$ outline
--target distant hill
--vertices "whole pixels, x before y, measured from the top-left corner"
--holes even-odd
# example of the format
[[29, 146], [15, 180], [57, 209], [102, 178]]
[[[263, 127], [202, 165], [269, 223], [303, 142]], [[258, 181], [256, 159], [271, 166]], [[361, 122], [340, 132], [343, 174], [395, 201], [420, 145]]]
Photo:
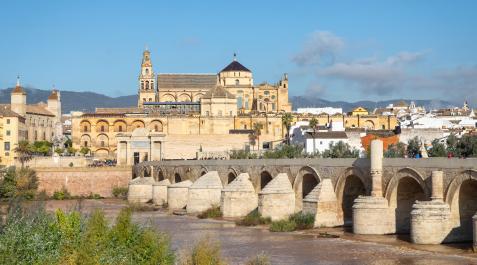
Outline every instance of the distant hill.
[[461, 106], [461, 104], [457, 104], [452, 102], [440, 100], [422, 100], [400, 99], [396, 99], [380, 101], [359, 101], [355, 102], [335, 101], [330, 101], [322, 99], [317, 97], [309, 96], [291, 96], [290, 99], [293, 105], [294, 109], [306, 107], [342, 107], [343, 111], [347, 112], [359, 106], [364, 107], [370, 111], [372, 111], [376, 108], [385, 107], [389, 105], [404, 100], [408, 105], [411, 101], [415, 101], [416, 106], [424, 106], [428, 110], [432, 109], [452, 107], [457, 106]]
[[[97, 107], [126, 107], [137, 106], [137, 95], [115, 97], [111, 97], [92, 92], [83, 92], [61, 91], [62, 109], [63, 113], [68, 113], [73, 110], [86, 111], [93, 111]], [[27, 93], [27, 103], [30, 104], [36, 103], [41, 101], [46, 102], [49, 95], [50, 95], [51, 91], [32, 88], [24, 88]], [[10, 93], [12, 88], [0, 90], [0, 103], [10, 103]]]
[[[117, 97], [110, 97], [102, 94], [91, 92], [83, 92], [61, 91], [62, 107], [63, 113], [68, 113], [73, 110], [84, 111], [93, 111], [97, 107], [129, 107], [137, 105], [137, 95], [133, 95]], [[408, 103], [412, 100], [406, 99], [397, 99], [381, 101], [359, 101], [355, 102], [335, 101], [330, 101], [311, 96], [291, 96], [290, 99], [294, 109], [305, 107], [342, 107], [345, 112], [349, 111], [359, 106], [364, 107], [371, 111], [378, 107], [384, 107], [390, 104], [403, 100]], [[32, 88], [25, 88], [28, 95], [27, 100], [28, 104], [36, 103], [41, 101], [46, 102], [51, 91]], [[425, 106], [427, 110], [431, 109], [447, 107], [460, 106], [461, 104], [440, 100], [414, 100], [417, 106]], [[0, 89], [0, 103], [10, 103], [10, 93], [13, 88]]]

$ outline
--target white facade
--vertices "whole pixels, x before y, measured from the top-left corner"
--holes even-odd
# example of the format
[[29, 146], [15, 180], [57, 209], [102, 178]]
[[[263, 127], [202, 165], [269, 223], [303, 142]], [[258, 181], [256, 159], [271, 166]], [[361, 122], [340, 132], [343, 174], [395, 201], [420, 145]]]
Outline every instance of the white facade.
[[296, 112], [305, 114], [305, 113], [318, 115], [319, 114], [325, 113], [329, 115], [333, 115], [337, 113], [341, 114], [343, 113], [343, 109], [341, 108], [328, 107], [325, 107], [321, 108], [298, 108]]
[[[349, 144], [348, 138], [345, 132], [323, 132], [315, 134], [315, 139], [309, 133], [306, 138], [305, 146], [305, 150], [308, 154], [312, 154], [317, 152], [322, 153], [329, 148], [331, 144], [335, 144], [340, 141]], [[312, 144], [314, 140], [315, 144]]]

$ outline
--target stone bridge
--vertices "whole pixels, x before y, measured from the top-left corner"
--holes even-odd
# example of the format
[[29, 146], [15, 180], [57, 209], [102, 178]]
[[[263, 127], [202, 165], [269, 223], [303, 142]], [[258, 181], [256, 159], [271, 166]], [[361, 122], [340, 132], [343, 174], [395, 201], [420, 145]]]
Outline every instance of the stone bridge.
[[[151, 177], [156, 181], [167, 179], [173, 184], [187, 180], [194, 182], [208, 172], [217, 171], [223, 186], [231, 182], [241, 173], [248, 173], [257, 194], [275, 177], [280, 173], [286, 173], [295, 193], [295, 212], [302, 211], [304, 198], [326, 179], [332, 180], [329, 192], [336, 197], [336, 225], [353, 225], [354, 232], [362, 234], [379, 234], [410, 233], [413, 221], [416, 229], [421, 222], [428, 223], [430, 218], [441, 218], [435, 223], [445, 223], [445, 227], [428, 227], [431, 234], [436, 233], [431, 229], [439, 229], [447, 231], [441, 235], [421, 235], [414, 233], [413, 241], [417, 243], [431, 243], [425, 237], [434, 238], [434, 243], [472, 240], [472, 217], [477, 211], [477, 159], [437, 158], [420, 159], [382, 158], [382, 150], [374, 159], [280, 159], [230, 160], [189, 160], [144, 162], [134, 167], [134, 177]], [[433, 202], [430, 207], [417, 205], [416, 201]], [[374, 200], [362, 203], [366, 198]], [[416, 220], [411, 220], [412, 211]], [[367, 220], [356, 220], [363, 217]], [[375, 203], [376, 197], [380, 201]], [[379, 223], [385, 227], [379, 227]]]

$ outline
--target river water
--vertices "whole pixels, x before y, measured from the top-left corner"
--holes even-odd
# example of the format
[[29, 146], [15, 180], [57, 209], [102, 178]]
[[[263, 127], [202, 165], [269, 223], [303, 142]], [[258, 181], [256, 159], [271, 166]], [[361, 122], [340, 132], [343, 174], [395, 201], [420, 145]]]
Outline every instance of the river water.
[[[284, 265], [294, 264], [298, 265], [319, 264], [359, 264], [394, 265], [403, 264], [436, 265], [459, 264], [477, 264], [477, 254], [470, 254], [468, 244], [464, 250], [455, 246], [416, 246], [391, 236], [379, 236], [373, 237], [357, 236], [341, 232], [341, 238], [326, 238], [314, 236], [320, 231], [311, 230], [307, 234], [295, 233], [273, 233], [261, 228], [238, 227], [232, 222], [217, 220], [202, 220], [195, 217], [170, 215], [160, 211], [152, 212], [134, 212], [133, 220], [145, 225], [151, 225], [170, 235], [173, 249], [177, 250], [191, 247], [197, 240], [205, 236], [220, 242], [223, 255], [230, 264], [242, 264], [251, 257], [262, 252], [268, 255], [273, 265]], [[126, 205], [125, 201], [113, 200], [84, 200], [78, 208], [78, 203], [74, 201], [50, 201], [45, 205], [49, 211], [58, 208], [67, 209], [78, 209], [86, 213], [97, 208], [101, 208], [109, 218], [114, 218], [122, 207]], [[339, 230], [334, 229], [329, 233], [340, 233]]]

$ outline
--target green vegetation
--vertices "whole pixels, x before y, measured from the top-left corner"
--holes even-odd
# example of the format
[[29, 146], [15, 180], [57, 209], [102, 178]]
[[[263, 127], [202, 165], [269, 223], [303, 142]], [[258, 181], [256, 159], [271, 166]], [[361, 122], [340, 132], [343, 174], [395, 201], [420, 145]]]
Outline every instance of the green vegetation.
[[258, 157], [256, 153], [251, 153], [250, 151], [244, 150], [232, 150], [229, 155], [230, 155], [230, 159], [257, 159]]
[[222, 213], [220, 209], [220, 206], [213, 206], [213, 207], [206, 210], [199, 214], [197, 217], [201, 219], [216, 218], [222, 217]]
[[292, 215], [287, 219], [271, 222], [269, 230], [272, 232], [289, 232], [297, 230], [313, 229], [315, 218], [313, 214], [299, 212]]
[[87, 147], [82, 147], [79, 152], [83, 155], [86, 155], [90, 153], [90, 149]]
[[430, 157], [446, 157], [448, 152], [447, 152], [445, 144], [441, 143], [438, 139], [436, 139], [432, 141], [432, 146], [428, 153]]
[[422, 143], [421, 142], [417, 136], [408, 141], [407, 149], [407, 153], [408, 157], [412, 158], [416, 157], [417, 154], [420, 154], [420, 151]]
[[303, 147], [296, 145], [282, 145], [277, 148], [273, 150], [267, 151], [263, 154], [263, 158], [268, 159], [289, 158], [300, 158], [304, 156], [303, 153]]
[[262, 252], [262, 253], [257, 255], [246, 262], [246, 265], [271, 265], [271, 263], [269, 257]]
[[14, 150], [17, 156], [17, 158], [20, 162], [21, 163], [21, 167], [23, 168], [25, 163], [31, 160], [32, 158], [33, 151], [28, 141], [24, 140], [20, 141], [19, 141], [18, 145]]
[[25, 199], [30, 200], [34, 198], [38, 187], [38, 180], [36, 176], [36, 172], [34, 170], [27, 168], [23, 168], [17, 169], [14, 167], [9, 167], [6, 171], [0, 183], [0, 198], [21, 198]]
[[114, 189], [113, 187], [112, 193], [115, 198], [119, 198], [126, 199], [127, 197], [128, 192], [128, 188], [126, 187], [115, 187]]
[[258, 209], [256, 209], [250, 213], [242, 219], [237, 221], [236, 223], [237, 225], [246, 226], [252, 226], [263, 225], [271, 223], [271, 219], [269, 218], [265, 218], [260, 215], [258, 211]]
[[295, 231], [296, 229], [296, 223], [287, 219], [284, 220], [274, 221], [270, 224], [269, 230], [272, 232], [288, 232]]
[[396, 143], [398, 144], [393, 144], [389, 145], [387, 150], [384, 153], [384, 157], [391, 158], [395, 158], [404, 157], [406, 153], [406, 147], [404, 143], [400, 142]]
[[282, 124], [286, 129], [287, 133], [286, 134], [286, 141], [287, 145], [290, 145], [290, 131], [293, 120], [293, 117], [291, 113], [285, 113], [281, 118]]
[[227, 263], [220, 253], [221, 250], [220, 245], [216, 240], [212, 240], [208, 237], [203, 237], [205, 238], [200, 239], [191, 250], [185, 252], [180, 255], [178, 264], [181, 265], [226, 265]]
[[351, 149], [350, 145], [347, 143], [342, 142], [344, 141], [339, 141], [336, 143], [330, 143], [329, 148], [330, 149], [325, 150], [322, 155], [323, 158], [358, 158], [359, 156], [359, 150], [355, 149]]
[[314, 214], [308, 213], [299, 212], [290, 216], [289, 220], [295, 223], [296, 224], [296, 228], [297, 230], [301, 230], [312, 229], [314, 226], [315, 218]]
[[47, 141], [36, 141], [31, 145], [31, 149], [34, 154], [41, 155], [45, 156], [51, 154], [52, 143]]
[[0, 233], [0, 264], [174, 264], [174, 255], [170, 247], [170, 242], [168, 236], [148, 227], [143, 228], [131, 222], [131, 210], [123, 209], [118, 216], [114, 225], [110, 226], [102, 211], [96, 211], [88, 218], [84, 218], [77, 212], [65, 213], [58, 209], [55, 215], [46, 213], [42, 207], [27, 211], [18, 207], [12, 207], [7, 217], [6, 222]]
[[258, 144], [257, 145], [257, 150], [260, 150], [260, 139], [261, 131], [263, 128], [263, 124], [259, 122], [255, 123], [254, 122], [252, 129], [253, 129], [253, 133], [249, 135], [249, 139], [252, 145]]
[[69, 192], [66, 188], [67, 187], [61, 187], [63, 188], [59, 191], [55, 191], [52, 197], [55, 200], [66, 200], [71, 199], [73, 198]]

